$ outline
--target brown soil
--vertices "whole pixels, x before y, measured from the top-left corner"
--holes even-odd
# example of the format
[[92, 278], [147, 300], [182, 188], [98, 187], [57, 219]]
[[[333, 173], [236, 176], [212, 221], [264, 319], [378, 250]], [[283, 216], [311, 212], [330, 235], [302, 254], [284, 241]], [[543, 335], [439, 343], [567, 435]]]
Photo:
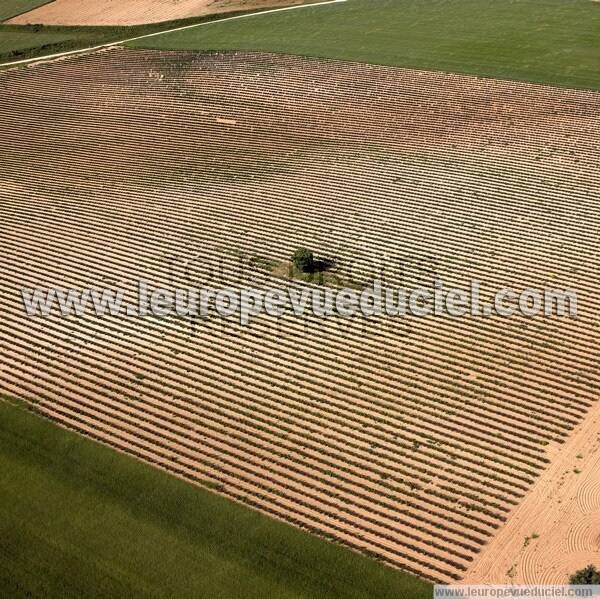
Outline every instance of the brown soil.
[[55, 0], [55, 1], [10, 19], [6, 23], [15, 24], [77, 25], [134, 25], [180, 19], [219, 13], [303, 4], [309, 3], [309, 0], [82, 0]]

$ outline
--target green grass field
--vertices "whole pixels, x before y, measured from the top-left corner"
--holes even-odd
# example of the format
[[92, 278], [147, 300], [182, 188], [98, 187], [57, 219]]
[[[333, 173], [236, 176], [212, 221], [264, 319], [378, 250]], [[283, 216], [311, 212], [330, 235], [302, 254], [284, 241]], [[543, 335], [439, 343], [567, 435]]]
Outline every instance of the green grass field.
[[2, 0], [0, 3], [0, 21], [5, 20], [32, 10], [40, 6], [48, 3], [53, 0]]
[[[217, 23], [131, 42], [130, 47], [184, 50], [261, 50], [424, 69], [474, 74], [482, 76], [538, 82], [567, 87], [600, 89], [600, 3], [588, 0], [431, 0], [349, 0], [344, 3], [306, 8]], [[210, 17], [133, 27], [48, 27], [0, 25], [0, 61], [17, 60], [90, 46], [222, 17]]]
[[185, 482], [85, 438], [62, 429], [35, 414], [18, 401], [0, 401], [0, 595], [13, 598], [29, 596], [58, 597], [234, 597], [247, 598], [350, 597], [431, 598], [431, 585], [262, 515], [194, 485]]
[[588, 0], [373, 0], [349, 0], [345, 3], [306, 8], [209, 25], [190, 30], [168, 34], [132, 43], [133, 47], [186, 50], [261, 50], [434, 70], [475, 74], [483, 76], [539, 82], [562, 86], [600, 89], [600, 3]]

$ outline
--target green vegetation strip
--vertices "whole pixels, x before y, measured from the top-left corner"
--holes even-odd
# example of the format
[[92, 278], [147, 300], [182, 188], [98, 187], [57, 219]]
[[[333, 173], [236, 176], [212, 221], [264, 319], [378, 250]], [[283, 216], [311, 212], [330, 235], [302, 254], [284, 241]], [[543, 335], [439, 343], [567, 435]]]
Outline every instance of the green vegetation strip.
[[561, 86], [600, 89], [600, 3], [589, 0], [393, 0], [349, 0], [345, 3], [306, 8], [220, 23], [133, 42], [131, 47], [183, 50], [255, 50], [304, 55], [424, 69], [474, 74], [482, 76], [538, 82]]
[[17, 60], [45, 54], [49, 54], [98, 44], [99, 39], [108, 41], [114, 37], [104, 38], [104, 32], [97, 32], [86, 30], [74, 30], [75, 28], [65, 28], [30, 26], [16, 26], [0, 25], [0, 61]]
[[0, 595], [13, 598], [28, 596], [61, 597], [258, 597], [387, 597], [414, 599], [431, 597], [431, 585], [260, 514], [76, 434], [60, 428], [29, 410], [23, 403], [5, 399], [0, 404]]

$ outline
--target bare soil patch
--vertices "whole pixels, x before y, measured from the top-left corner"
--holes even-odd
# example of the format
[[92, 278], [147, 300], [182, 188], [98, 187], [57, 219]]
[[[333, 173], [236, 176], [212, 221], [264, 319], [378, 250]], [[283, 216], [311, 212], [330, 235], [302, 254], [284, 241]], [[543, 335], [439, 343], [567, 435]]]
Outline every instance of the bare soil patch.
[[14, 24], [75, 25], [118, 25], [123, 26], [159, 22], [236, 11], [288, 6], [309, 3], [305, 0], [82, 0], [55, 0], [55, 1], [13, 18], [6, 22]]
[[532, 488], [501, 530], [479, 556], [465, 576], [464, 583], [475, 584], [567, 584], [570, 575], [589, 564], [600, 565], [600, 403], [599, 401], [565, 444], [554, 448], [551, 464]]

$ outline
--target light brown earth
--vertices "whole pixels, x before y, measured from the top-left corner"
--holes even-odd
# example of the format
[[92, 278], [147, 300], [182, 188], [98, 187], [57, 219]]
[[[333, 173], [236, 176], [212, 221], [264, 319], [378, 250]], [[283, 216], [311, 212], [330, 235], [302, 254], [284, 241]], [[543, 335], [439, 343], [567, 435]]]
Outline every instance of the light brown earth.
[[600, 405], [597, 404], [573, 433], [565, 444], [555, 449], [550, 456], [551, 464], [513, 513], [505, 525], [483, 551], [466, 574], [461, 584], [566, 584], [570, 575], [589, 564], [600, 566]]
[[[431, 580], [459, 581], [558, 455], [578, 428], [597, 415], [600, 287], [598, 248], [600, 94], [457, 75], [258, 53], [188, 53], [114, 49], [0, 74], [0, 391], [30, 400], [61, 423], [194, 481], [212, 481], [229, 497]], [[570, 287], [579, 291], [579, 318], [413, 318], [397, 319], [258, 317], [246, 329], [214, 316], [206, 320], [101, 317], [27, 319], [20, 296], [22, 287], [125, 287], [131, 300], [140, 277], [153, 287], [226, 286], [267, 289], [287, 283], [251, 267], [252, 259], [284, 261], [301, 245], [337, 262], [343, 277], [363, 283], [383, 273], [388, 286], [431, 285], [436, 274], [449, 287], [467, 288], [470, 278], [480, 279], [484, 296], [503, 287]], [[592, 514], [598, 488], [587, 482], [579, 501]], [[593, 447], [581, 449], [584, 478]], [[583, 527], [581, 535], [593, 541], [595, 529]], [[591, 543], [570, 540], [577, 552]]]
[[173, 20], [228, 12], [305, 4], [312, 0], [53, 0], [55, 1], [13, 18], [6, 23], [17, 24], [73, 25], [133, 25]]

